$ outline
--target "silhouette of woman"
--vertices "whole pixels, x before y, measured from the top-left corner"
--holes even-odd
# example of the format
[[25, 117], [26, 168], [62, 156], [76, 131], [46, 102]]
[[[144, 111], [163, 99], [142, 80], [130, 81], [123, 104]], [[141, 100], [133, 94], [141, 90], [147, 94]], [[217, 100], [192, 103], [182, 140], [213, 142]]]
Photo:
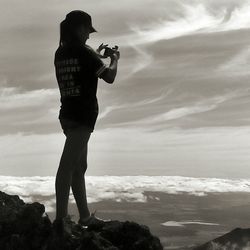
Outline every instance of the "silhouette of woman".
[[74, 10], [67, 14], [65, 19], [60, 23], [60, 41], [59, 46], [55, 53], [54, 62], [56, 75], [61, 97], [61, 105], [58, 118], [66, 138], [56, 177], [55, 185], [56, 193], [56, 217], [53, 223], [58, 222], [63, 222], [69, 220], [68, 209], [68, 203], [70, 187], [71, 187], [77, 206], [79, 213], [79, 217], [78, 224], [86, 226], [93, 222], [105, 221], [97, 217], [92, 213], [90, 214], [87, 203], [85, 183], [85, 172], [87, 168], [87, 151], [89, 138], [94, 129], [98, 113], [98, 104], [96, 95], [97, 89], [98, 78], [102, 78], [106, 82], [110, 84], [114, 82], [117, 71], [117, 64], [120, 57], [118, 47], [112, 48], [112, 52], [107, 56], [111, 58], [109, 66], [104, 64], [101, 58], [106, 58], [100, 52], [108, 46], [101, 44], [96, 52], [86, 44], [86, 40], [89, 39], [89, 34], [97, 31], [93, 27], [90, 15], [85, 12], [78, 10]]

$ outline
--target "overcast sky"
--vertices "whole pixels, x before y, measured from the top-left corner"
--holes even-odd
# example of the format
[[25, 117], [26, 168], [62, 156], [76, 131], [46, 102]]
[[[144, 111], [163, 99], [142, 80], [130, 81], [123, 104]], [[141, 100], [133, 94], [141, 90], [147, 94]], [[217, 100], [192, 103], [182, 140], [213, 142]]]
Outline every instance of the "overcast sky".
[[58, 120], [60, 101], [60, 95], [55, 77], [53, 61], [59, 38], [59, 24], [68, 12], [75, 9], [84, 10], [92, 16], [92, 22], [98, 33], [91, 34], [87, 43], [96, 49], [101, 42], [119, 46], [121, 54], [117, 79], [113, 85], [106, 84], [103, 80], [99, 80], [98, 96], [100, 111], [95, 130], [90, 139], [88, 175], [173, 175], [215, 177], [250, 177], [250, 106], [249, 90], [250, 34], [250, 1], [214, 0], [158, 0], [156, 5], [154, 0], [130, 0], [124, 1], [98, 0], [86, 1], [47, 0], [41, 1], [21, 0], [1, 1], [2, 11], [0, 18], [0, 151], [0, 175], [29, 176], [35, 175], [46, 176], [55, 176], [65, 139]]

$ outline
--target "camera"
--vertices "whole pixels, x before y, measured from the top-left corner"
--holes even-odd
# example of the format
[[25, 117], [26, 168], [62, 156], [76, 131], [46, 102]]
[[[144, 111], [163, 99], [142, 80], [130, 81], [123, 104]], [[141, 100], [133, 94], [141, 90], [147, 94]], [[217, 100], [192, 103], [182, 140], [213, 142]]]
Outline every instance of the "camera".
[[109, 57], [113, 55], [111, 54], [115, 54], [114, 53], [118, 48], [118, 46], [113, 47], [115, 48], [106, 47], [103, 55], [106, 57]]

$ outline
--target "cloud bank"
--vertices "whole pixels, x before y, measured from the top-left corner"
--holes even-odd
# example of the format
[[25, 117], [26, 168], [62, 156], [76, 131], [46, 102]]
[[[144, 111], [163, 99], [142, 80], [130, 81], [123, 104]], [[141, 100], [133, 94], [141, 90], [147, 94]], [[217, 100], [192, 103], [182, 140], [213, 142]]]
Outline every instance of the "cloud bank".
[[[125, 201], [128, 202], [147, 202], [148, 197], [146, 192], [162, 192], [168, 194], [186, 194], [198, 196], [203, 196], [210, 193], [239, 192], [250, 193], [250, 179], [235, 179], [203, 178], [195, 178], [175, 176], [86, 176], [86, 182], [88, 193], [88, 202], [93, 203], [108, 200], [119, 202]], [[51, 211], [55, 200], [54, 193], [55, 195], [54, 184], [55, 178], [50, 176], [44, 177], [35, 176], [31, 177], [22, 177], [0, 176], [0, 190], [9, 194], [18, 195], [27, 202], [33, 202], [36, 200], [45, 200], [47, 211]], [[70, 202], [75, 202], [72, 193], [70, 195]], [[182, 222], [182, 224], [188, 224], [189, 222]], [[193, 223], [201, 223], [199, 222], [191, 222]], [[154, 197], [158, 200], [160, 198]]]

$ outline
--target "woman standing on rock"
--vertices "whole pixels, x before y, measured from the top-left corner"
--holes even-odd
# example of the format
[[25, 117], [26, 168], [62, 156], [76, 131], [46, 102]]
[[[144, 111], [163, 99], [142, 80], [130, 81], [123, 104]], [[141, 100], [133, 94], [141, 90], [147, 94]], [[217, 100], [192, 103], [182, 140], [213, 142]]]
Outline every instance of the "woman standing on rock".
[[[58, 169], [55, 182], [56, 196], [56, 218], [53, 223], [64, 222], [70, 219], [68, 213], [68, 203], [70, 188], [71, 187], [79, 212], [80, 217], [78, 223], [82, 225], [86, 226], [93, 222], [101, 222], [105, 221], [97, 217], [92, 213], [90, 214], [87, 204], [85, 182], [85, 172], [87, 168], [87, 151], [89, 138], [94, 129], [98, 113], [98, 104], [96, 95], [97, 89], [98, 78], [102, 78], [106, 82], [110, 84], [114, 82], [117, 71], [117, 65], [120, 55], [117, 46], [111, 49], [105, 45], [101, 44], [96, 52], [90, 47], [86, 43], [90, 33], [96, 32], [92, 25], [91, 17], [85, 12], [79, 10], [75, 10], [67, 14], [65, 19], [60, 26], [60, 42], [59, 47], [55, 53], [54, 62], [57, 80], [60, 91], [61, 99], [61, 105], [59, 115], [60, 124], [66, 137], [66, 140]], [[106, 66], [100, 58], [105, 58], [110, 57], [110, 65]], [[105, 56], [99, 53], [105, 48]]]

